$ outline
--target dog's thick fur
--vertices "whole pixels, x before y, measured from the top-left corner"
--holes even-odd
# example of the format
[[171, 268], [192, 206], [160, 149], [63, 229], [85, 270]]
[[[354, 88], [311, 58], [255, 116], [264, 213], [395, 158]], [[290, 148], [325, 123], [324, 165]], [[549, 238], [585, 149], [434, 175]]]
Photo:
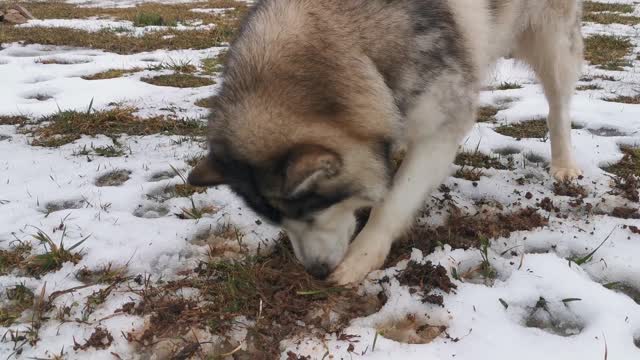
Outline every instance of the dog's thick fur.
[[[490, 66], [501, 56], [510, 55], [531, 65], [539, 77], [548, 99], [552, 157], [551, 174], [559, 180], [581, 175], [573, 156], [570, 135], [569, 103], [581, 68], [583, 46], [580, 28], [581, 0], [264, 0], [255, 6], [231, 47], [225, 69], [223, 87], [213, 103], [209, 137], [211, 153], [190, 174], [191, 184], [211, 186], [226, 183], [257, 212], [287, 230], [298, 259], [316, 276], [325, 277], [332, 271], [332, 280], [341, 284], [356, 282], [383, 264], [393, 240], [407, 228], [426, 196], [446, 178], [460, 142], [474, 124], [479, 89]], [[374, 207], [368, 223], [349, 246], [355, 227], [354, 211], [364, 207]], [[390, 159], [392, 148], [406, 143], [407, 155], [394, 177]]]

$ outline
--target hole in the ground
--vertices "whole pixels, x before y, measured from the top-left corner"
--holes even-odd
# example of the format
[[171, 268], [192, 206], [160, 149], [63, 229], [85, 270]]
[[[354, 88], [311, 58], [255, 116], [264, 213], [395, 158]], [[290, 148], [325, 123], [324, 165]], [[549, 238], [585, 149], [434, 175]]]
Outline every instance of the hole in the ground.
[[627, 134], [623, 132], [618, 129], [612, 128], [608, 128], [604, 127], [606, 128], [592, 129], [588, 129], [588, 131], [592, 134], [597, 136], [608, 137], [614, 137], [627, 136]]
[[640, 348], [640, 335], [637, 335], [634, 339], [634, 344], [639, 350]]
[[565, 301], [549, 302], [541, 296], [536, 304], [530, 308], [528, 317], [523, 320], [526, 327], [539, 329], [551, 334], [566, 337], [574, 336], [580, 334], [585, 327], [585, 323], [574, 313], [570, 309], [570, 302], [566, 300]]
[[508, 147], [504, 147], [493, 150], [496, 153], [503, 156], [508, 156], [518, 154], [522, 151], [520, 149], [516, 147], [506, 146]]
[[379, 334], [385, 338], [401, 343], [412, 344], [426, 344], [430, 343], [442, 335], [446, 330], [446, 326], [435, 326], [427, 324], [423, 319], [418, 319], [413, 315], [408, 315], [406, 318], [390, 322], [382, 325], [377, 328]]
[[44, 209], [46, 213], [51, 213], [64, 210], [74, 209], [78, 209], [82, 208], [88, 203], [83, 199], [73, 199], [71, 200], [66, 200], [50, 202], [45, 205]]
[[11, 136], [0, 134], [0, 141], [3, 141], [11, 139]]
[[162, 205], [149, 203], [151, 204], [140, 205], [134, 210], [133, 215], [140, 218], [148, 218], [146, 219], [159, 218], [165, 216], [169, 213], [169, 209]]
[[119, 186], [123, 184], [130, 179], [131, 171], [127, 170], [116, 170], [101, 176], [96, 180], [95, 185], [99, 187]]

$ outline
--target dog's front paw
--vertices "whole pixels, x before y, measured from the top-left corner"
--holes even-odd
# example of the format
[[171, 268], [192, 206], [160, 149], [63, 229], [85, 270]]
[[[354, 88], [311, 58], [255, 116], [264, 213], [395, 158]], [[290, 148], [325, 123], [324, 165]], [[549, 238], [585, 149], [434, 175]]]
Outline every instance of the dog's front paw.
[[559, 167], [552, 165], [550, 172], [553, 177], [558, 181], [566, 181], [573, 180], [581, 176], [584, 173], [577, 166]]
[[356, 238], [342, 263], [337, 267], [331, 275], [329, 280], [338, 285], [345, 285], [356, 284], [362, 281], [369, 273], [382, 267], [390, 248], [387, 244], [391, 240], [380, 237], [372, 238], [360, 235]]

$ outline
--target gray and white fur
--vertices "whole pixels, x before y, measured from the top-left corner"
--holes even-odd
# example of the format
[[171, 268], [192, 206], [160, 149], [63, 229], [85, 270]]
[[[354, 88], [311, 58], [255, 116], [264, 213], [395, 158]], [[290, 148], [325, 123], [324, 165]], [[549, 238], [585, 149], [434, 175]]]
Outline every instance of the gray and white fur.
[[[230, 185], [257, 213], [286, 229], [298, 259], [313, 275], [342, 284], [357, 282], [382, 265], [394, 240], [407, 229], [427, 196], [446, 178], [460, 143], [475, 123], [479, 90], [494, 61], [508, 54], [529, 64], [538, 76], [548, 99], [552, 158], [551, 175], [557, 179], [570, 179], [581, 175], [572, 152], [569, 104], [581, 68], [583, 47], [580, 25], [581, 0], [263, 0], [254, 7], [229, 49], [222, 88], [212, 102], [209, 135], [210, 155], [191, 172], [189, 181], [196, 185]], [[356, 210], [372, 206], [371, 215], [363, 230], [351, 241], [356, 230]], [[405, 146], [408, 151], [398, 171], [394, 172], [391, 159], [393, 148]]]

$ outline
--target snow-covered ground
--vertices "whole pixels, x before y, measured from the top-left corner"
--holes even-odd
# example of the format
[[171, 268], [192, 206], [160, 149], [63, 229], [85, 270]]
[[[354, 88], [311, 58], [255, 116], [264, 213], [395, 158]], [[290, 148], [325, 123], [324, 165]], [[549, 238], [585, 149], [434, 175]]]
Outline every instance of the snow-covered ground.
[[[444, 296], [444, 307], [423, 302], [419, 295], [393, 277], [408, 264], [404, 260], [394, 267], [373, 273], [359, 291], [366, 293], [384, 292], [388, 300], [378, 313], [354, 320], [342, 333], [322, 337], [301, 335], [282, 342], [282, 358], [343, 359], [359, 358], [376, 359], [606, 359], [625, 360], [640, 359], [640, 236], [632, 227], [640, 227], [640, 220], [610, 216], [615, 207], [635, 208], [639, 205], [612, 193], [611, 176], [600, 168], [622, 159], [621, 145], [640, 146], [640, 105], [603, 101], [620, 95], [633, 96], [640, 92], [640, 26], [585, 24], [584, 34], [613, 34], [630, 38], [635, 47], [626, 71], [605, 71], [586, 64], [581, 85], [597, 85], [597, 89], [577, 91], [571, 109], [576, 128], [572, 133], [579, 163], [586, 175], [578, 182], [587, 192], [581, 203], [570, 197], [555, 195], [553, 183], [543, 165], [550, 160], [549, 140], [512, 138], [495, 132], [496, 127], [546, 116], [547, 106], [541, 87], [528, 69], [505, 58], [498, 63], [487, 86], [511, 82], [522, 85], [521, 89], [483, 91], [481, 103], [499, 108], [495, 123], [478, 123], [462, 145], [467, 151], [492, 154], [509, 152], [516, 165], [514, 171], [483, 169], [484, 175], [477, 183], [452, 177], [446, 182], [456, 207], [475, 212], [480, 201], [501, 205], [506, 211], [534, 206], [548, 196], [563, 214], [537, 209], [550, 223], [545, 227], [515, 233], [492, 241], [486, 255], [497, 277], [490, 285], [473, 277], [454, 280], [458, 289]], [[87, 137], [57, 148], [31, 146], [31, 137], [12, 125], [0, 125], [0, 249], [10, 249], [17, 241], [33, 243], [33, 254], [45, 251], [32, 237], [40, 228], [58, 243], [63, 223], [67, 247], [87, 237], [81, 246], [83, 257], [77, 264], [66, 262], [61, 269], [36, 278], [13, 272], [0, 276], [0, 305], [8, 302], [6, 290], [22, 283], [36, 294], [49, 294], [85, 285], [74, 275], [82, 268], [96, 269], [107, 265], [126, 266], [128, 275], [151, 274], [154, 279], [170, 279], [186, 269], [193, 268], [209, 249], [194, 238], [220, 224], [232, 223], [244, 234], [243, 243], [251, 250], [270, 246], [280, 231], [260, 221], [224, 186], [187, 197], [162, 197], [164, 190], [183, 181], [175, 172], [188, 173], [188, 159], [205, 152], [202, 142], [173, 135], [123, 136], [117, 140], [128, 150], [122, 157], [77, 156], [82, 149], [110, 145], [114, 142], [107, 136]], [[95, 50], [52, 46], [5, 44], [0, 53], [0, 115], [23, 115], [37, 117], [65, 110], [103, 109], [115, 103], [137, 107], [139, 116], [170, 115], [180, 118], [200, 119], [207, 113], [193, 102], [216, 93], [217, 85], [184, 89], [154, 86], [139, 79], [168, 71], [147, 69], [152, 64], [179, 62], [199, 65], [202, 59], [218, 55], [223, 48], [166, 51], [121, 55]], [[11, 326], [0, 328], [0, 358], [51, 358], [63, 350], [65, 358], [122, 359], [145, 358], [122, 334], [141, 328], [145, 319], [131, 314], [114, 316], [114, 311], [136, 297], [120, 288], [83, 321], [59, 322], [52, 313], [39, 331], [40, 341], [17, 354], [10, 335], [29, 328], [29, 312]], [[426, 255], [415, 249], [410, 258], [417, 262], [430, 261], [458, 274], [471, 273], [484, 259], [479, 249], [461, 250], [445, 245]], [[446, 327], [446, 331], [424, 344], [407, 344], [399, 336], [385, 336], [409, 318], [415, 323]], [[36, 20], [25, 26], [60, 26], [96, 31], [106, 28], [132, 27], [130, 23], [107, 20]], [[113, 333], [113, 343], [106, 349], [73, 350], [74, 340], [88, 339], [98, 324]], [[105, 285], [95, 285], [57, 296], [54, 305], [84, 304], [88, 296]], [[109, 69], [146, 69], [117, 79], [85, 80], [81, 77]], [[96, 179], [115, 170], [127, 170], [130, 176], [121, 186], [97, 186]], [[183, 220], [175, 215], [193, 204], [200, 207], [209, 206], [218, 210], [197, 220]], [[134, 6], [143, 0], [69, 0], [83, 6]], [[426, 204], [431, 215], [421, 220], [428, 225], [441, 222], [436, 199]], [[587, 255], [601, 245], [591, 259], [579, 265], [566, 259]], [[80, 316], [82, 308], [72, 306], [72, 318]], [[64, 64], [46, 64], [43, 59], [63, 60]], [[610, 0], [602, 2], [634, 4], [626, 0]], [[194, 11], [210, 11], [194, 4]], [[625, 291], [610, 288], [620, 285]]]

